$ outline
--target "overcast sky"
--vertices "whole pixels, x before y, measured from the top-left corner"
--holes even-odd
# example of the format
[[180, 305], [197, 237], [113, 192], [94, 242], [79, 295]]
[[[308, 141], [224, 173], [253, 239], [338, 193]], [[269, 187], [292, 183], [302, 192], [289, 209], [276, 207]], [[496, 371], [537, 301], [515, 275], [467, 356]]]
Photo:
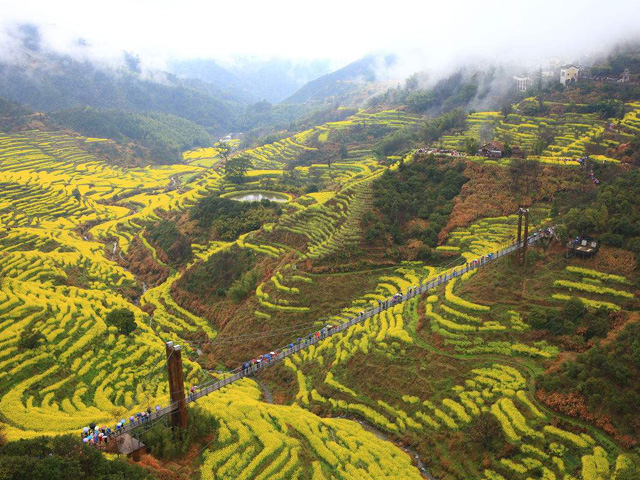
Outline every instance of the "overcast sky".
[[[125, 50], [138, 53], [147, 64], [160, 67], [168, 58], [227, 58], [240, 55], [264, 57], [329, 58], [337, 65], [345, 64], [371, 52], [383, 50], [402, 54], [413, 63], [444, 64], [471, 56], [481, 56], [494, 59], [539, 59], [551, 55], [572, 56], [602, 48], [623, 37], [640, 34], [640, 0], [437, 0], [354, 1], [350, 0], [266, 0], [254, 1], [136, 0], [84, 1], [68, 0], [0, 0], [0, 21], [5, 32], [18, 22], [33, 22], [41, 27], [45, 41], [55, 49], [69, 51], [74, 40], [83, 36], [100, 56], [116, 56]], [[10, 42], [10, 35], [0, 35], [0, 42]]]

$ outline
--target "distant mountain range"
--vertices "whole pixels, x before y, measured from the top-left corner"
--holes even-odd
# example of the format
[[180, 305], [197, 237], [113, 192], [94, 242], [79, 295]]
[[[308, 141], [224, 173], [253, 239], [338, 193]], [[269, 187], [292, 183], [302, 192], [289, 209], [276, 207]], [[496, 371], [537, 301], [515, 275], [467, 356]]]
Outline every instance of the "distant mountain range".
[[[13, 60], [0, 60], [0, 97], [6, 99], [0, 106], [5, 113], [4, 128], [24, 128], [33, 118], [21, 118], [27, 111], [42, 112], [48, 115], [36, 119], [61, 128], [69, 128], [88, 136], [103, 136], [122, 142], [136, 142], [149, 149], [162, 145], [162, 157], [175, 158], [181, 149], [208, 143], [217, 136], [231, 132], [252, 131], [264, 132], [270, 129], [286, 129], [291, 123], [325, 104], [338, 102], [345, 105], [359, 105], [373, 92], [372, 87], [378, 84], [378, 71], [393, 65], [394, 57], [368, 56], [332, 72], [329, 60], [308, 60], [236, 58], [232, 63], [207, 59], [174, 61], [168, 65], [169, 72], [144, 70], [138, 57], [124, 51], [121, 66], [79, 59], [87, 47], [79, 42], [80, 52], [73, 55], [57, 53], [44, 48], [35, 29], [25, 29], [18, 47], [18, 55], [5, 55]], [[163, 133], [159, 136], [150, 134], [151, 130]]]
[[142, 113], [157, 112], [179, 116], [203, 126], [212, 131], [223, 131], [233, 127], [240, 101], [221, 91], [214, 96], [213, 92], [193, 88], [171, 75], [161, 74], [154, 78], [148, 78], [135, 71], [124, 69], [116, 70], [97, 66], [93, 63], [77, 61], [70, 57], [48, 53], [31, 55], [28, 64], [14, 64], [0, 63], [0, 96], [28, 106], [39, 111], [48, 112], [88, 106], [100, 109], [118, 109]]
[[272, 103], [277, 103], [288, 97], [308, 82], [332, 71], [329, 60], [306, 60], [274, 59], [263, 60], [247, 58], [239, 58], [231, 62], [220, 62], [209, 59], [198, 59], [174, 61], [169, 64], [168, 69], [182, 78], [194, 78], [216, 86], [220, 90], [237, 95], [245, 95], [248, 101], [266, 100]]

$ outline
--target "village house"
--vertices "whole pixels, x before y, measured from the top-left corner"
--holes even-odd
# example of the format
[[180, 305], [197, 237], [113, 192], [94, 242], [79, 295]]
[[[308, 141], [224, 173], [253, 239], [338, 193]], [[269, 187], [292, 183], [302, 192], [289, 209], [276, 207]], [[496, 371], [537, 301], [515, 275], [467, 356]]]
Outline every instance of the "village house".
[[623, 83], [629, 83], [630, 81], [630, 72], [628, 68], [626, 68], [622, 74], [620, 80], [619, 78], [618, 82]]
[[524, 158], [524, 153], [518, 145], [513, 145], [511, 148], [511, 152], [510, 157], [513, 158]]
[[485, 144], [478, 150], [477, 155], [492, 158], [501, 158], [503, 155], [505, 150], [504, 145], [500, 142], [494, 141]]
[[525, 77], [513, 76], [513, 80], [515, 81], [516, 87], [519, 91], [523, 92], [527, 90], [532, 84], [533, 83], [530, 77]]
[[500, 158], [504, 157], [517, 158], [524, 158], [524, 154], [520, 147], [516, 145], [507, 147], [502, 143], [497, 141], [493, 141], [483, 145], [478, 151], [476, 155], [491, 158]]
[[580, 70], [578, 66], [572, 65], [566, 65], [561, 68], [560, 73], [560, 83], [566, 86], [568, 84], [577, 83], [578, 77]]

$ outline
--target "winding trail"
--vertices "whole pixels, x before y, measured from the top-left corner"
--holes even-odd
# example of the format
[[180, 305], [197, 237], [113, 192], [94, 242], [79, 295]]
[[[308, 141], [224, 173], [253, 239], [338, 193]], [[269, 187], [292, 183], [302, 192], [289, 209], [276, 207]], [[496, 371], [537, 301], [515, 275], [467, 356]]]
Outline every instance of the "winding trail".
[[[399, 445], [397, 446], [410, 455], [423, 476], [430, 480], [438, 480], [437, 478], [431, 475], [425, 464], [421, 459], [419, 455], [415, 450], [403, 445]], [[364, 429], [373, 434], [381, 440], [395, 443], [386, 436], [387, 435], [372, 425], [359, 419], [355, 419]], [[345, 416], [340, 418], [347, 418], [350, 420], [354, 420]]]
[[257, 379], [258, 378], [254, 378], [254, 380], [261, 388], [263, 392], [264, 400], [265, 403], [270, 404], [274, 404], [274, 401], [273, 396], [271, 392], [265, 384]]

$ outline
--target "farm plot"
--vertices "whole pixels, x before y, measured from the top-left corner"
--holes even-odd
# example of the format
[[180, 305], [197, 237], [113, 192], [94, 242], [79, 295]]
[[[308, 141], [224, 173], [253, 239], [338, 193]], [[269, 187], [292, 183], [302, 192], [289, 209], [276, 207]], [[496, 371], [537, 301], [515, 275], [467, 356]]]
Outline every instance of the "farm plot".
[[269, 405], [258, 401], [262, 393], [253, 381], [246, 379], [240, 383], [226, 388], [220, 393], [201, 402], [220, 420], [220, 429], [217, 441], [213, 448], [205, 453], [200, 472], [202, 479], [315, 479], [392, 478], [419, 479], [422, 475], [412, 466], [410, 457], [392, 444], [381, 440], [352, 421], [340, 419], [324, 419], [296, 406]]
[[601, 308], [613, 311], [618, 311], [622, 308], [633, 304], [635, 300], [635, 295], [631, 288], [630, 281], [622, 275], [606, 273], [591, 269], [577, 266], [567, 266], [566, 271], [566, 277], [557, 279], [553, 285], [557, 293], [552, 293], [552, 299], [563, 302], [576, 298], [582, 302], [586, 307], [597, 309]]
[[[478, 142], [488, 141], [492, 139], [510, 145], [516, 145], [528, 154], [528, 158], [534, 158], [544, 163], [568, 165], [577, 165], [574, 159], [586, 155], [589, 148], [601, 145], [612, 146], [602, 140], [607, 125], [606, 121], [598, 119], [595, 114], [566, 113], [561, 115], [550, 115], [543, 117], [534, 117], [512, 113], [504, 117], [498, 112], [476, 112], [468, 116], [466, 129], [462, 132], [452, 135], [444, 135], [439, 142], [439, 147], [464, 151], [467, 142], [474, 140]], [[634, 132], [637, 125], [637, 104], [628, 104], [632, 109], [621, 122], [623, 131]], [[553, 136], [553, 139], [540, 155], [533, 155], [535, 145], [542, 133]], [[593, 155], [594, 159], [616, 163], [618, 161], [602, 155]], [[503, 163], [506, 159], [497, 161]], [[566, 163], [563, 159], [570, 159]]]

